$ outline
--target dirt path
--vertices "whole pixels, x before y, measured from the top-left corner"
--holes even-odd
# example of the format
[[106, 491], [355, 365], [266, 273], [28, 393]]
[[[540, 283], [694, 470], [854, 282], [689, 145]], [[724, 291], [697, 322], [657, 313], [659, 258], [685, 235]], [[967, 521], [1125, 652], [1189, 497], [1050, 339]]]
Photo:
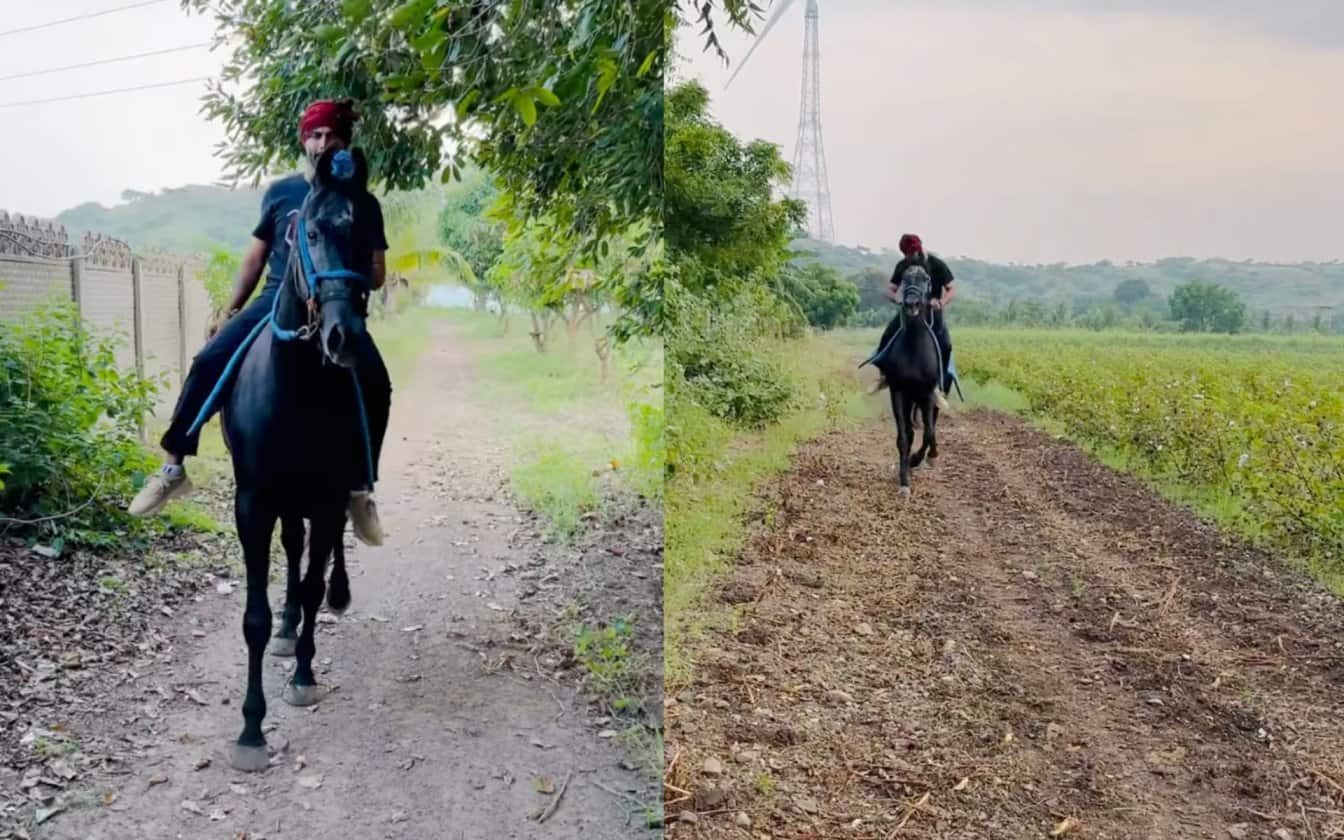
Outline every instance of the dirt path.
[[[540, 662], [514, 668], [516, 628], [510, 617], [521, 587], [548, 574], [542, 556], [513, 549], [524, 520], [500, 493], [502, 450], [469, 402], [470, 360], [442, 323], [412, 380], [396, 394], [379, 491], [390, 540], [380, 550], [359, 546], [349, 554], [353, 606], [340, 618], [323, 613], [317, 640], [319, 680], [335, 690], [311, 711], [289, 707], [279, 697], [291, 660], [267, 657], [265, 682], [271, 745], [282, 748], [265, 774], [247, 775], [229, 769], [226, 750], [240, 728], [246, 657], [241, 631], [242, 591], [208, 594], [198, 609], [181, 612], [165, 632], [174, 640], [170, 653], [128, 668], [99, 715], [70, 723], [66, 733], [77, 742], [125, 757], [84, 783], [88, 799], [33, 830], [34, 838], [403, 838], [625, 838], [641, 836], [620, 794], [645, 786], [626, 768], [618, 747], [596, 737], [587, 706], [571, 688], [543, 676]], [[557, 808], [542, 823], [529, 818], [555, 801], [537, 788], [558, 789], [570, 779]], [[273, 585], [271, 599], [278, 620], [281, 588]]]
[[879, 838], [901, 837], [1274, 838], [1344, 838], [1344, 606], [1267, 558], [1226, 542], [1190, 515], [1013, 418], [977, 412], [952, 416], [939, 428], [943, 456], [932, 470], [915, 471], [913, 499], [903, 505], [894, 494], [894, 438], [889, 424], [827, 437], [808, 446], [781, 485], [777, 527], [758, 537], [720, 596], [743, 610], [734, 630], [714, 636], [692, 683], [668, 699], [669, 821], [670, 837]]

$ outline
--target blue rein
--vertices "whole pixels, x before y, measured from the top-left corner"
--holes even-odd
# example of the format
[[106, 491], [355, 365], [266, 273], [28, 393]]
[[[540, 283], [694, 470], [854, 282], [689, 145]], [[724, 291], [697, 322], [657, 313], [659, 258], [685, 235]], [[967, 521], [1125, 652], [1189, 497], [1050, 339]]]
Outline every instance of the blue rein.
[[[280, 293], [277, 289], [271, 311], [255, 326], [231, 356], [224, 371], [214, 386], [187, 434], [194, 435], [208, 420], [223, 390], [258, 335], [269, 324], [277, 340], [289, 342], [311, 338], [316, 332], [315, 324], [307, 324], [295, 329], [282, 328], [277, 321]], [[345, 269], [316, 271], [308, 245], [306, 220], [299, 217], [296, 236], [302, 274], [308, 289], [308, 302], [317, 300], [319, 282], [323, 279], [346, 279], [365, 287], [371, 286], [370, 279], [361, 273]], [[365, 451], [365, 464], [370, 487], [374, 482], [371, 441], [362, 391], [355, 369], [350, 368]]]

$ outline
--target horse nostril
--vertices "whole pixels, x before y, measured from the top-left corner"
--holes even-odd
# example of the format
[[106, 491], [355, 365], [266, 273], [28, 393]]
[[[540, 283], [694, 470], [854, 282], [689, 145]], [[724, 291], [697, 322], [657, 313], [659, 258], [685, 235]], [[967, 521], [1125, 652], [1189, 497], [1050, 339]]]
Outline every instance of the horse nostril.
[[334, 355], [339, 354], [344, 342], [344, 334], [341, 327], [338, 325], [332, 328], [328, 335], [327, 343], [329, 352]]

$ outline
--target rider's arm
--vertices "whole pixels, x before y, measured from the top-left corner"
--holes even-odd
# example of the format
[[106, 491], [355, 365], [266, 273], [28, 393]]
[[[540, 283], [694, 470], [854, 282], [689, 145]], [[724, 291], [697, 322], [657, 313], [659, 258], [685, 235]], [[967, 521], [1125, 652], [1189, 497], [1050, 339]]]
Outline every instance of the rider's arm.
[[240, 271], [234, 283], [232, 297], [227, 310], [231, 314], [241, 309], [251, 296], [265, 268], [271, 245], [264, 240], [254, 237], [251, 245], [242, 260]]
[[941, 293], [938, 297], [941, 305], [945, 307], [956, 295], [956, 290], [954, 284], [955, 279], [950, 268], [941, 258], [931, 255], [929, 260], [931, 269], [941, 276]]
[[386, 273], [386, 252], [389, 246], [386, 237], [383, 217], [380, 204], [373, 195], [369, 193], [368, 200], [369, 243], [372, 253], [372, 267], [371, 286], [372, 290], [378, 290], [384, 285]]
[[386, 268], [386, 251], [382, 250], [375, 250], [372, 256], [372, 290], [378, 290], [385, 284]]
[[886, 289], [885, 293], [888, 299], [894, 302], [899, 302], [899, 291], [902, 280], [901, 275], [909, 260], [904, 258], [896, 264]]

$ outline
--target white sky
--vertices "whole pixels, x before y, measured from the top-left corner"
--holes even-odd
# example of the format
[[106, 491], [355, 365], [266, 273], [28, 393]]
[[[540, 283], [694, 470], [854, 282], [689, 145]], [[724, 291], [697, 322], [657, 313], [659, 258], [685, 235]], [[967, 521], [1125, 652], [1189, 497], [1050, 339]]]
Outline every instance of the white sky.
[[[1344, 258], [1344, 156], [1338, 149], [1344, 133], [1344, 2], [1332, 0], [977, 0], [821, 0], [823, 118], [837, 236], [845, 244], [893, 245], [903, 231], [919, 232], [932, 249], [989, 259], [1027, 262], [1151, 259], [1174, 255], [1291, 260]], [[213, 150], [224, 134], [198, 112], [205, 85], [199, 84], [0, 110], [0, 210], [48, 216], [88, 200], [114, 205], [125, 188], [150, 191], [223, 177]], [[716, 116], [739, 136], [777, 141], [789, 160], [797, 123], [804, 0], [797, 0], [728, 91], [722, 89], [728, 74], [693, 36], [680, 44], [687, 70], [708, 82]], [[0, 76], [210, 40], [214, 20], [182, 12], [177, 0], [28, 33], [0, 35]], [[203, 49], [0, 83], [0, 104], [216, 74], [226, 56]], [[125, 5], [130, 0], [0, 0], [2, 31]], [[743, 56], [750, 40], [724, 30], [725, 43], [734, 57]]]
[[[1250, 258], [1288, 261], [1344, 258], [1344, 155], [1339, 151], [1344, 123], [1344, 3], [1337, 0], [1036, 0], [820, 0], [822, 118], [836, 235], [843, 244], [894, 245], [903, 231], [917, 232], [933, 250], [991, 260], [1034, 262], [1151, 259], [1172, 256]], [[723, 86], [731, 72], [686, 28], [678, 46], [682, 75], [699, 77], [709, 88], [715, 118], [743, 139], [769, 139], [791, 161], [798, 117], [805, 0], [796, 0], [726, 92]], [[733, 60], [743, 58], [751, 39], [719, 27]]]
[[[47, 217], [86, 201], [115, 204], [124, 188], [152, 191], [192, 183], [211, 183], [223, 176], [223, 168], [214, 157], [214, 147], [222, 138], [222, 129], [198, 113], [206, 85], [197, 84], [0, 110], [0, 160], [5, 161], [0, 182], [0, 209]], [[211, 41], [214, 19], [184, 12], [177, 0], [35, 31], [0, 36], [0, 76]], [[17, 80], [0, 81], [0, 104], [217, 75], [226, 61], [226, 53], [206, 48]], [[131, 0], [0, 0], [0, 32], [131, 4]]]

